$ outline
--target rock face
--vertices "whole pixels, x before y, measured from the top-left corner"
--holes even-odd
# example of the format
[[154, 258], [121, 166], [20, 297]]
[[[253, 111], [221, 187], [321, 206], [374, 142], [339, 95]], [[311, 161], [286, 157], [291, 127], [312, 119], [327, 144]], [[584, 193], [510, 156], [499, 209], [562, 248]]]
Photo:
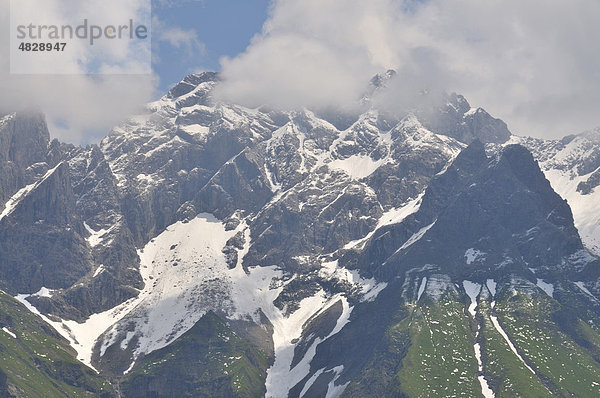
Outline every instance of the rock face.
[[470, 143], [476, 139], [484, 143], [493, 143], [500, 144], [505, 142], [510, 138], [511, 134], [506, 125], [502, 120], [494, 118], [481, 108], [472, 108], [464, 97], [460, 95], [453, 94], [447, 97], [446, 105], [434, 110], [428, 109], [423, 110], [417, 113], [422, 119], [425, 126], [432, 131], [452, 137], [462, 142]]
[[[560, 329], [572, 339], [578, 332], [568, 331], [567, 321], [558, 317], [567, 308], [594, 323], [598, 316], [597, 305], [592, 316], [588, 308], [574, 306], [581, 296], [571, 281], [596, 279], [600, 261], [588, 254], [582, 259], [583, 248], [567, 203], [554, 192], [529, 152], [523, 146], [511, 145], [504, 148], [492, 158], [488, 158], [481, 143], [475, 142], [461, 152], [445, 172], [432, 180], [425, 192], [419, 210], [400, 223], [379, 229], [365, 244], [364, 248], [343, 254], [339, 263], [361, 269], [379, 279], [388, 281], [388, 286], [373, 303], [358, 305], [353, 313], [355, 319], [337, 335], [320, 345], [312, 362], [309, 374], [295, 389], [301, 390], [311, 375], [320, 375], [312, 385], [313, 395], [326, 394], [335, 379], [337, 385], [351, 384], [342, 396], [377, 396], [368, 386], [385, 395], [410, 394], [410, 385], [398, 385], [394, 378], [405, 374], [410, 370], [408, 346], [420, 344], [406, 324], [409, 320], [417, 321], [426, 307], [449, 306], [460, 300], [462, 281], [478, 281], [476, 296], [487, 293], [487, 309], [496, 294], [496, 280], [503, 289], [503, 296], [495, 296], [499, 300], [514, 300], [522, 293], [538, 304], [554, 294], [551, 312], [555, 317], [548, 328]], [[431, 344], [449, 344], [451, 329], [442, 329], [443, 337], [432, 337]], [[398, 307], [397, 302], [420, 302], [416, 309]], [[559, 391], [561, 387], [543, 379], [541, 383], [552, 391]], [[341, 373], [328, 375], [324, 370], [342, 367]], [[438, 316], [429, 320], [436, 325], [444, 320]], [[594, 365], [595, 372], [591, 379], [598, 377], [598, 365]], [[466, 386], [458, 387], [458, 392], [468, 391]], [[496, 343], [491, 336], [487, 342], [490, 346]], [[493, 286], [493, 293], [489, 293], [486, 283]], [[519, 327], [529, 327], [530, 323], [524, 321]]]
[[53, 289], [69, 287], [90, 270], [91, 264], [84, 235], [84, 227], [74, 218], [75, 201], [66, 164], [62, 163], [47, 172], [45, 176], [23, 193], [13, 210], [0, 219], [0, 263], [2, 288], [10, 293], [33, 292], [37, 291], [43, 286]]
[[0, 122], [0, 201], [3, 211], [0, 217], [0, 287], [13, 294], [38, 291], [43, 285], [53, 289], [66, 288], [72, 285], [91, 268], [91, 261], [86, 249], [85, 231], [76, 213], [76, 200], [72, 187], [68, 164], [51, 155], [57, 144], [50, 145], [49, 134], [43, 116], [38, 114], [23, 113], [6, 115]]
[[459, 280], [478, 278], [482, 275], [494, 276], [499, 273], [532, 268], [557, 266], [570, 267], [561, 260], [583, 250], [568, 203], [555, 193], [527, 149], [518, 145], [507, 146], [493, 158], [486, 157], [483, 144], [476, 141], [462, 152], [445, 172], [432, 180], [425, 192], [419, 211], [402, 222], [375, 233], [356, 260], [350, 253], [347, 261], [381, 278], [390, 279], [406, 271], [406, 266], [414, 267], [435, 266]]
[[14, 113], [4, 116], [0, 120], [0, 203], [4, 204], [19, 188], [32, 182], [38, 177], [40, 172], [45, 173], [44, 165], [40, 163], [45, 161], [48, 146], [50, 139], [49, 133], [43, 116], [39, 114], [18, 114]]
[[[57, 313], [66, 318], [79, 318], [110, 308], [137, 294], [136, 288], [142, 288], [141, 279], [136, 268], [138, 261], [134, 240], [127, 226], [122, 225], [121, 198], [116, 179], [98, 146], [80, 148], [49, 141], [49, 133], [42, 115], [24, 113], [5, 116], [0, 123], [0, 134], [3, 144], [0, 158], [3, 165], [0, 169], [0, 196], [4, 195], [3, 210], [0, 220], [0, 267], [2, 275], [0, 286], [11, 294], [36, 292], [43, 287], [56, 291], [52, 298], [36, 297], [38, 305], [48, 311]], [[105, 274], [96, 279], [90, 276], [102, 266]]]
[[[357, 115], [333, 109], [283, 112], [216, 102], [211, 95], [220, 78], [214, 73], [191, 74], [138, 116], [116, 127], [100, 144], [82, 148], [50, 141], [42, 117], [13, 114], [0, 120], [0, 192], [5, 203], [0, 218], [0, 287], [47, 315], [52, 326], [70, 340], [80, 360], [119, 381], [123, 396], [213, 396], [324, 397], [415, 396], [429, 390], [433, 396], [477, 396], [488, 388], [501, 397], [534, 393], [540, 396], [585, 396], [584, 385], [596, 391], [599, 384], [600, 267], [596, 243], [600, 242], [597, 189], [599, 141], [593, 132], [555, 142], [513, 137], [504, 123], [455, 94], [442, 96], [442, 106], [416, 106], [409, 112], [384, 112], [369, 98], [386, 90], [394, 72], [375, 77]], [[572, 352], [558, 365], [547, 348], [560, 350], [564, 346]]]
[[530, 149], [539, 162], [542, 169], [551, 182], [554, 189], [564, 198], [568, 201], [575, 217], [575, 225], [578, 229], [586, 248], [590, 250], [597, 255], [600, 255], [600, 229], [597, 215], [600, 210], [600, 191], [598, 181], [600, 173], [600, 133], [599, 128], [576, 136], [568, 136], [561, 140], [551, 140], [547, 141], [530, 138], [513, 137], [512, 141], [520, 143]]

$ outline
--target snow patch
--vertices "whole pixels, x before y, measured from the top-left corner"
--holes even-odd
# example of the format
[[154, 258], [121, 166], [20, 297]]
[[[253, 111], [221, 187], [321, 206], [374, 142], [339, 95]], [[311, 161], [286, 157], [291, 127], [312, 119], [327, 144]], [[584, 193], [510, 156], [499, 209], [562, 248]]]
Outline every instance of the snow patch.
[[103, 265], [100, 265], [96, 270], [94, 273], [93, 278], [94, 278], [101, 274], [105, 269]]
[[494, 298], [496, 294], [497, 283], [492, 279], [487, 279], [486, 284], [488, 290], [492, 296]]
[[[140, 270], [145, 286], [138, 296], [102, 313], [93, 314], [82, 323], [70, 320], [52, 321], [43, 315], [25, 299], [30, 295], [17, 295], [17, 299], [33, 312], [38, 314], [69, 341], [78, 354], [77, 358], [85, 364], [91, 367], [92, 350], [99, 338], [106, 332], [102, 339], [100, 354], [103, 355], [107, 348], [114, 343], [119, 335], [119, 323], [127, 316], [127, 322], [135, 322], [138, 344], [134, 352], [134, 359], [141, 353], [147, 353], [165, 346], [193, 326], [208, 309], [217, 309], [234, 312], [233, 306], [227, 297], [215, 297], [211, 292], [211, 288], [228, 293], [229, 270], [221, 251], [227, 241], [237, 231], [226, 231], [222, 223], [209, 214], [202, 214], [187, 223], [179, 222], [170, 226], [138, 253], [141, 259]], [[133, 337], [125, 333], [123, 337], [126, 341]]]
[[417, 232], [412, 235], [396, 252], [396, 253], [408, 248], [409, 247], [418, 241], [424, 236], [427, 231], [433, 227], [436, 221], [435, 221], [429, 225], [422, 228]]
[[332, 369], [333, 372], [335, 372], [335, 375], [328, 385], [327, 393], [325, 398], [336, 398], [340, 396], [350, 382], [349, 380], [346, 384], [339, 385], [335, 385], [335, 383], [339, 378], [344, 368], [342, 364]]
[[41, 287], [39, 291], [33, 294], [31, 294], [31, 296], [44, 297], [48, 298], [52, 297], [55, 290], [49, 289], [45, 287]]
[[543, 279], [537, 278], [537, 280], [536, 285], [542, 289], [548, 296], [553, 297], [554, 288], [553, 284], [549, 283], [546, 283]]
[[330, 262], [323, 262], [319, 274], [322, 277], [330, 279], [336, 279], [350, 283], [350, 284], [358, 286], [362, 295], [362, 301], [373, 301], [383, 289], [388, 286], [386, 282], [378, 282], [373, 278], [368, 279], [361, 277], [358, 270], [349, 270], [338, 265], [338, 260]]
[[[91, 352], [94, 342], [98, 335], [104, 330], [103, 325], [107, 323], [104, 318], [95, 317], [93, 316], [84, 323], [80, 324], [74, 321], [53, 321], [38, 311], [27, 299], [32, 295], [26, 294], [19, 294], [14, 298], [22, 303], [25, 307], [33, 313], [41, 317], [44, 321], [50, 325], [62, 336], [69, 341], [70, 345], [77, 351], [77, 359], [97, 372], [97, 371], [91, 364]], [[91, 322], [90, 321], [91, 318], [95, 318]]]
[[281, 190], [281, 184], [276, 183], [273, 175], [270, 169], [266, 163], [265, 162], [264, 167], [265, 175], [273, 193], [277, 192]]
[[452, 282], [451, 278], [447, 275], [441, 274], [434, 274], [429, 277], [426, 286], [425, 290], [425, 294], [434, 300], [438, 300], [446, 291], [450, 290], [455, 291], [455, 286]]
[[419, 287], [417, 297], [417, 301], [419, 301], [422, 295], [425, 290], [427, 282], [427, 277], [423, 277]]
[[495, 393], [490, 388], [488, 383], [485, 379], [483, 375], [479, 375], [478, 378], [479, 381], [481, 386], [482, 392], [485, 398], [493, 398], [495, 397]]
[[3, 327], [2, 330], [10, 336], [15, 339], [18, 337], [6, 327]]
[[253, 320], [256, 324], [261, 324], [260, 311], [273, 306], [273, 302], [279, 294], [283, 286], [277, 286], [272, 283], [281, 279], [283, 274], [276, 266], [262, 267], [250, 267], [247, 275], [241, 265], [241, 256], [238, 256], [238, 265], [235, 269], [230, 271], [229, 276], [232, 284], [231, 291], [231, 298], [233, 302], [234, 311], [227, 316], [231, 319], [248, 319]]
[[131, 340], [135, 335], [136, 334], [135, 331], [129, 331], [124, 339], [121, 341], [120, 346], [121, 350], [126, 350]]
[[333, 170], [339, 170], [344, 172], [353, 179], [357, 180], [368, 177], [378, 169], [386, 161], [385, 157], [376, 161], [367, 155], [353, 155], [345, 159], [338, 159], [331, 161], [328, 165], [329, 168]]
[[468, 308], [469, 313], [474, 317], [476, 313], [475, 309], [477, 306], [477, 298], [481, 291], [482, 285], [472, 282], [465, 280], [463, 282], [463, 286], [467, 295], [469, 296], [470, 300], [470, 304]]
[[[230, 271], [226, 263], [222, 250], [228, 240], [234, 235], [237, 231], [226, 231], [224, 225], [211, 214], [202, 214], [187, 223], [179, 222], [170, 226], [139, 251], [141, 274], [145, 283], [145, 287], [136, 299], [135, 307], [130, 308], [123, 324], [134, 322], [138, 342], [134, 352], [134, 359], [143, 353], [148, 353], [165, 346], [188, 330], [209, 310], [218, 310], [233, 313], [233, 305], [229, 296], [231, 289]], [[120, 324], [110, 330], [103, 339], [101, 354], [120, 337]], [[133, 337], [126, 333], [125, 341]]]
[[497, 284], [493, 279], [487, 279], [486, 284], [487, 288], [490, 293], [492, 298], [491, 307], [493, 310], [495, 306], [495, 299]]
[[408, 202], [403, 206], [399, 208], [395, 208], [387, 211], [382, 215], [379, 221], [378, 226], [379, 227], [387, 225], [397, 224], [401, 222], [410, 215], [415, 213], [419, 210], [423, 195], [424, 194], [420, 194], [417, 198], [412, 200]]
[[[263, 309], [274, 327], [273, 339], [275, 351], [275, 362], [267, 372], [266, 386], [267, 390], [266, 397], [284, 397], [288, 395], [290, 389], [307, 376], [310, 372], [310, 363], [316, 353], [317, 345], [339, 332], [348, 322], [352, 310], [346, 298], [339, 294], [330, 298], [326, 297], [325, 292], [321, 290], [316, 295], [301, 300], [299, 309], [287, 317], [277, 308], [273, 305], [268, 308]], [[294, 355], [295, 347], [302, 334], [303, 327], [309, 319], [327, 310], [341, 299], [343, 311], [331, 333], [323, 339], [317, 337], [297, 366], [291, 367]]]
[[90, 234], [90, 236], [86, 239], [90, 246], [93, 247], [97, 246], [99, 244], [104, 240], [104, 236], [111, 231], [115, 227], [113, 226], [108, 229], [101, 229], [97, 231], [93, 230], [85, 221], [83, 224], [86, 229]]
[[464, 115], [463, 117], [466, 117], [471, 116], [477, 113], [481, 108], [477, 108], [471, 107]]
[[133, 368], [136, 362], [134, 359], [130, 365], [123, 373], [125, 375], [129, 373]]
[[18, 191], [7, 201], [3, 210], [0, 214], [0, 220], [12, 213], [20, 201], [32, 191], [36, 187], [37, 183], [33, 183], [24, 187]]
[[464, 255], [467, 265], [469, 265], [476, 261], [480, 260], [481, 259], [485, 259], [485, 255], [486, 253], [480, 251], [473, 248], [467, 249]]
[[596, 255], [600, 255], [600, 189], [596, 189], [589, 194], [583, 195], [576, 190], [580, 182], [586, 181], [589, 175], [573, 177], [569, 170], [550, 169], [544, 171], [553, 188], [559, 195], [567, 200], [572, 210], [576, 228], [578, 229], [582, 240], [587, 249], [591, 251]]
[[[483, 375], [479, 375], [478, 380], [480, 384], [482, 393], [485, 398], [495, 398], [495, 393], [491, 389], [487, 381]], [[481, 353], [481, 347], [479, 343], [474, 343], [474, 350], [476, 358], [478, 365], [478, 370], [480, 373], [483, 372], [483, 365]], [[479, 325], [476, 336], [476, 340], [480, 333], [480, 326]]]
[[210, 128], [209, 127], [198, 124], [191, 124], [189, 125], [180, 125], [179, 128], [183, 131], [189, 134], [203, 136], [209, 134], [210, 130]]
[[304, 397], [306, 393], [320, 375], [324, 373], [325, 369], [326, 368], [321, 368], [323, 369], [320, 369], [311, 376], [311, 377], [305, 384], [299, 395], [299, 397]]

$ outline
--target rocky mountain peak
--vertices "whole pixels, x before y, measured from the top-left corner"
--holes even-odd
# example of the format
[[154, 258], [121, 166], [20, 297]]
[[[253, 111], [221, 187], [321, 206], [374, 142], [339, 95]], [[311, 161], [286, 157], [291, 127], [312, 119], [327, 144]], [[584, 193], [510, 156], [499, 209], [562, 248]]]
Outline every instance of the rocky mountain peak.
[[19, 167], [23, 168], [39, 161], [44, 158], [50, 139], [50, 135], [46, 123], [44, 115], [40, 113], [30, 112], [21, 112], [8, 115], [0, 120], [0, 162], [13, 162]]
[[379, 73], [374, 76], [370, 81], [371, 85], [376, 88], [380, 88], [385, 87], [386, 82], [387, 82], [394, 78], [397, 74], [396, 70], [390, 69], [383, 73]]
[[219, 77], [218, 73], [214, 72], [203, 72], [196, 74], [191, 74], [185, 77], [182, 81], [178, 83], [168, 92], [167, 97], [171, 99], [177, 98], [185, 95], [189, 93], [195, 89], [199, 86], [206, 83], [215, 83], [219, 81]]
[[[560, 143], [510, 139], [523, 145], [508, 145], [508, 126], [455, 93], [396, 114], [367, 103], [360, 112], [253, 109], [212, 100], [212, 91], [219, 82], [217, 73], [189, 75], [147, 110], [117, 127], [99, 145], [84, 148], [47, 141], [42, 125], [32, 120], [25, 135], [44, 148], [32, 152], [21, 142], [12, 156], [9, 149], [0, 172], [0, 191], [8, 196], [0, 214], [0, 287], [49, 316], [48, 322], [71, 343], [81, 361], [120, 381], [126, 395], [240, 396], [341, 396], [418, 396], [436, 383], [418, 385], [411, 394], [409, 380], [419, 380], [445, 358], [453, 369], [436, 368], [433, 376], [457, 381], [452, 394], [477, 387], [478, 376], [494, 374], [493, 362], [517, 371], [523, 362], [535, 373], [544, 371], [544, 361], [522, 349], [537, 339], [522, 335], [514, 341], [526, 363], [513, 355], [492, 322], [511, 328], [513, 318], [529, 311], [546, 322], [533, 330], [547, 331], [569, 323], [551, 319], [557, 311], [573, 312], [571, 324], [587, 328], [580, 333], [562, 329], [552, 336], [573, 345], [572, 353], [586, 353], [595, 343], [576, 344], [587, 335], [596, 338], [592, 326], [600, 323], [600, 305], [596, 305], [600, 263], [587, 249], [599, 223], [581, 208], [592, 208], [597, 188], [578, 196], [577, 185], [594, 179], [595, 145], [581, 136]], [[557, 395], [563, 394], [561, 378], [545, 374], [532, 377]], [[16, 115], [0, 118], [5, 145], [12, 146]], [[395, 73], [389, 71], [370, 82], [383, 91]], [[484, 340], [492, 348], [477, 360], [472, 345]], [[593, 359], [582, 362], [569, 359], [582, 372], [595, 372]], [[583, 197], [590, 200], [577, 209], [575, 223], [569, 204]], [[571, 196], [568, 203], [553, 191], [558, 187]], [[589, 225], [583, 243], [576, 227]], [[425, 351], [431, 346], [438, 350], [451, 345], [452, 353]], [[490, 385], [498, 389], [504, 367]], [[506, 356], [487, 360], [504, 346]], [[513, 338], [522, 329], [514, 328], [505, 336]]]
[[[423, 196], [419, 210], [398, 224], [381, 230], [374, 235], [355, 261], [350, 254], [346, 261], [355, 262], [366, 270], [384, 278], [390, 278], [406, 271], [406, 266], [414, 267], [430, 265], [434, 269], [464, 279], [482, 277], [487, 272], [490, 277], [505, 267], [524, 275], [529, 274], [528, 268], [560, 266], [566, 258], [583, 249], [568, 204], [554, 192], [529, 151], [521, 145], [511, 145], [501, 149], [494, 157], [487, 158], [482, 142], [475, 141], [462, 151], [445, 171], [432, 179]], [[469, 250], [483, 253], [477, 263], [465, 260], [465, 255]]]
[[33, 183], [48, 170], [47, 154], [50, 138], [44, 115], [31, 111], [26, 111], [6, 115], [0, 119], [0, 206], [5, 204], [17, 191], [25, 185]]
[[463, 96], [454, 93], [445, 96], [445, 101], [441, 101], [441, 105], [435, 106], [432, 108], [426, 107], [417, 111], [418, 116], [426, 127], [441, 134], [447, 135], [467, 144], [475, 140], [479, 140], [484, 143], [492, 143], [501, 144], [507, 142], [511, 136], [511, 134], [506, 124], [502, 120], [494, 118], [482, 108], [473, 108]]

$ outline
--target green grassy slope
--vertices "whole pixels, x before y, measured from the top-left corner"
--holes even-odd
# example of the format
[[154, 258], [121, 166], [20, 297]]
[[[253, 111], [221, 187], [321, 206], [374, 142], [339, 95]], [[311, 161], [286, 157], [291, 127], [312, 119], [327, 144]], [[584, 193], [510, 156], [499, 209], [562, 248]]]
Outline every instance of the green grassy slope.
[[213, 313], [209, 312], [189, 330], [173, 343], [144, 357], [124, 379], [121, 384], [124, 395], [129, 398], [142, 397], [262, 397], [265, 392], [266, 369], [270, 363], [267, 355], [248, 342], [240, 338], [230, 330], [226, 323]]
[[[485, 365], [485, 371], [486, 377], [497, 398], [534, 398], [551, 397], [553, 396], [540, 381], [511, 350], [508, 344], [496, 329], [492, 323], [490, 316], [491, 313], [490, 302], [486, 300], [479, 300], [479, 311], [481, 315], [478, 321], [482, 322], [482, 329], [483, 361]], [[499, 322], [502, 322], [503, 316]]]
[[[569, 397], [600, 397], [600, 365], [594, 358], [591, 351], [581, 346], [569, 335], [564, 333], [561, 328], [553, 319], [552, 315], [561, 310], [561, 306], [548, 296], [541, 295], [532, 297], [522, 293], [518, 293], [500, 302], [496, 309], [499, 321], [523, 357], [535, 371], [537, 376], [554, 395]], [[600, 336], [580, 320], [576, 320], [576, 324], [571, 326], [587, 334], [591, 343], [597, 345]], [[530, 397], [529, 393], [521, 395]]]
[[100, 377], [91, 369], [82, 364], [75, 359], [75, 353], [66, 341], [40, 318], [26, 309], [23, 305], [0, 290], [0, 396], [43, 397], [109, 397], [116, 396], [109, 382]]
[[[418, 303], [399, 303], [405, 316], [391, 323], [386, 332], [386, 336], [358, 377], [353, 379], [342, 396], [347, 397], [483, 397], [482, 388], [477, 378], [483, 376], [497, 398], [531, 398], [564, 397], [592, 398], [600, 396], [600, 334], [586, 323], [577, 317], [576, 313], [540, 291], [516, 291], [506, 286], [497, 296], [498, 301], [493, 309], [486, 289], [479, 297], [476, 318], [472, 318], [467, 310], [469, 299], [448, 289], [438, 301], [425, 297]], [[483, 371], [479, 372], [473, 344], [480, 343]], [[493, 315], [519, 355], [515, 354], [501, 333], [492, 322]]]
[[428, 306], [416, 307], [407, 325], [410, 330], [412, 344], [402, 364], [402, 368], [398, 374], [402, 391], [409, 397], [449, 396], [462, 397], [473, 397], [479, 394], [480, 388], [476, 377], [477, 369], [477, 364], [474, 353], [469, 318], [464, 315], [464, 306], [447, 292], [438, 302]]

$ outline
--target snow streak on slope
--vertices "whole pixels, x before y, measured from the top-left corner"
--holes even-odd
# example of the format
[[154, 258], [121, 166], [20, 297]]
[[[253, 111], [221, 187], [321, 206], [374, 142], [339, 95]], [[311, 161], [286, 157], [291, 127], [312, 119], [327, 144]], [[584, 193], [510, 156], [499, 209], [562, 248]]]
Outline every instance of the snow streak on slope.
[[486, 286], [492, 297], [494, 300], [496, 293], [497, 283], [492, 279], [487, 279], [486, 282]]
[[418, 290], [417, 297], [417, 301], [419, 301], [422, 295], [425, 290], [427, 282], [427, 277], [423, 277], [419, 287]]
[[[463, 286], [470, 299], [470, 303], [468, 310], [474, 320], [476, 320], [477, 313], [475, 310], [477, 307], [477, 299], [483, 286], [466, 280], [463, 282]], [[479, 373], [483, 372], [483, 365], [481, 351], [481, 346], [479, 342], [477, 342], [480, 334], [481, 325], [478, 323], [475, 337], [474, 350], [478, 366], [478, 371]], [[487, 381], [484, 376], [480, 374], [478, 378], [481, 387], [482, 395], [486, 398], [494, 398], [495, 394], [491, 389]]]
[[[315, 355], [318, 345], [341, 331], [348, 322], [353, 308], [349, 304], [347, 299], [341, 294], [329, 295], [324, 291], [320, 290], [312, 296], [304, 299], [299, 304], [299, 309], [286, 316], [283, 311], [276, 307], [273, 303], [285, 286], [292, 278], [275, 290], [265, 290], [261, 295], [254, 294], [255, 297], [261, 297], [260, 307], [273, 326], [273, 340], [275, 352], [275, 361], [272, 367], [268, 370], [266, 383], [267, 389], [266, 397], [287, 397], [289, 390], [310, 374], [310, 364]], [[334, 329], [324, 338], [315, 339], [301, 359], [293, 368], [291, 366], [294, 356], [296, 346], [303, 335], [303, 330], [309, 320], [328, 310], [339, 301], [342, 305], [342, 312], [336, 322]], [[388, 284], [383, 282], [379, 283], [374, 279], [362, 278], [357, 270], [348, 270], [338, 266], [338, 260], [328, 262], [324, 262], [319, 273], [324, 278], [344, 281], [356, 286], [362, 294], [361, 301], [372, 301]], [[343, 391], [346, 385], [334, 385], [341, 372], [343, 367], [337, 367], [333, 369], [320, 369], [305, 383], [301, 395], [307, 391], [320, 375], [325, 372], [333, 371], [335, 375], [328, 386], [327, 397], [338, 397]], [[248, 295], [238, 294], [233, 296], [247, 300]]]
[[435, 221], [429, 225], [422, 228], [412, 236], [408, 239], [408, 241], [403, 244], [399, 250], [400, 251], [405, 249], [409, 247], [421, 239], [429, 229], [431, 229], [435, 223]]
[[583, 292], [592, 299], [597, 302], [599, 300], [585, 287], [584, 282], [574, 282], [575, 285]]
[[424, 193], [421, 193], [418, 197], [397, 208], [392, 209], [384, 213], [380, 218], [376, 227], [363, 238], [350, 242], [344, 246], [344, 249], [350, 249], [356, 247], [362, 249], [364, 245], [375, 233], [378, 229], [384, 226], [400, 223], [408, 216], [415, 213], [419, 210]]
[[33, 313], [41, 317], [45, 322], [49, 324], [61, 335], [68, 340], [70, 344], [77, 352], [77, 359], [93, 369], [96, 370], [91, 364], [91, 352], [93, 344], [88, 346], [86, 344], [91, 339], [87, 338], [90, 335], [94, 336], [94, 340], [99, 335], [98, 331], [93, 329], [88, 331], [83, 328], [75, 331], [80, 331], [78, 338], [81, 339], [81, 344], [77, 339], [73, 331], [68, 325], [75, 327], [78, 325], [85, 325], [91, 328], [98, 326], [102, 328], [106, 322], [98, 322], [98, 318], [92, 320], [91, 318], [83, 324], [79, 324], [73, 321], [53, 321], [38, 311], [28, 300], [26, 299], [32, 295], [25, 294], [21, 294], [14, 297]]
[[394, 254], [394, 255], [408, 248], [418, 241], [434, 226], [437, 221], [437, 220], [432, 223], [422, 228], [411, 236], [399, 249], [398, 248]]
[[0, 220], [10, 214], [14, 209], [20, 200], [28, 194], [34, 188], [36, 184], [35, 183], [26, 186], [21, 189], [17, 192], [7, 201], [3, 210], [0, 214]]
[[[273, 325], [274, 329], [273, 339], [275, 348], [275, 361], [272, 367], [268, 370], [266, 384], [267, 389], [266, 398], [280, 398], [287, 397], [290, 389], [307, 376], [310, 371], [310, 363], [316, 353], [316, 349], [319, 344], [337, 333], [348, 323], [352, 309], [349, 305], [347, 300], [339, 294], [328, 299], [323, 291], [319, 291], [316, 295], [305, 299], [300, 302], [300, 308], [287, 318], [276, 307], [268, 308], [266, 314]], [[341, 300], [343, 308], [342, 313], [338, 319], [335, 327], [329, 335], [322, 339], [317, 337], [299, 363], [292, 368], [291, 366], [294, 356], [295, 347], [302, 334], [303, 327], [308, 320], [325, 311], [339, 300]]]
[[524, 365], [529, 371], [535, 375], [535, 371], [527, 364], [523, 358], [517, 351], [514, 345], [504, 330], [499, 323], [497, 317], [493, 315], [490, 315], [490, 318], [493, 324], [496, 329], [502, 336], [508, 345], [511, 350]]
[[355, 270], [350, 270], [338, 266], [338, 260], [322, 263], [321, 270], [319, 271], [319, 275], [328, 279], [335, 279], [349, 283], [358, 287], [362, 295], [362, 301], [373, 301], [381, 291], [387, 286], [387, 282], [378, 282], [373, 278], [368, 279], [361, 277], [359, 271]]
[[50, 176], [54, 173], [54, 171], [63, 163], [59, 163], [58, 165], [46, 172], [42, 178], [36, 182], [26, 186], [21, 189], [12, 196], [6, 203], [3, 210], [0, 214], [0, 220], [12, 213], [17, 206], [20, 201], [36, 188], [44, 181]]
[[4, 327], [0, 330], [2, 330], [7, 334], [13, 338], [15, 339], [18, 337], [6, 327]]

